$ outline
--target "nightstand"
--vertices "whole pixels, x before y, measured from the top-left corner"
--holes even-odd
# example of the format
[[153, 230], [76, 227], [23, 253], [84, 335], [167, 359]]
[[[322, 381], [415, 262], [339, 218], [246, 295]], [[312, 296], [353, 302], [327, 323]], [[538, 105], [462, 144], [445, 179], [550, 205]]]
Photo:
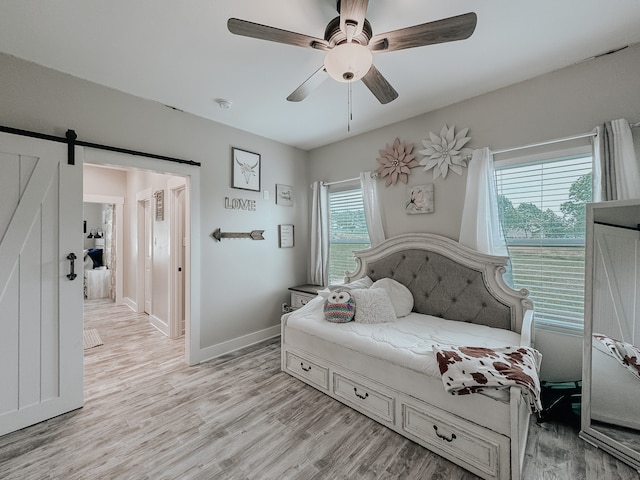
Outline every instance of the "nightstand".
[[326, 287], [315, 285], [308, 284], [288, 288], [291, 292], [290, 305], [292, 310], [300, 308], [312, 299], [317, 296], [317, 291]]

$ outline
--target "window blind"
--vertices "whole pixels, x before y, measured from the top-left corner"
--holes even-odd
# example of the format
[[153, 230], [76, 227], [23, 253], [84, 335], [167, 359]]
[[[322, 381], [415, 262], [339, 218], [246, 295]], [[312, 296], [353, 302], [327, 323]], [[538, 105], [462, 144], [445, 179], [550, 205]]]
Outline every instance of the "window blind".
[[516, 289], [527, 288], [534, 303], [537, 326], [554, 330], [577, 333], [582, 330], [584, 310], [585, 224], [586, 211], [585, 204], [591, 201], [591, 183], [592, 161], [590, 154], [566, 158], [554, 159], [541, 162], [502, 166], [496, 161], [496, 182], [501, 222], [510, 256], [513, 284]]
[[355, 258], [352, 251], [368, 248], [370, 245], [364, 210], [362, 193], [360, 188], [329, 192], [330, 245], [329, 250], [329, 284], [343, 283], [346, 271], [354, 271], [356, 265]]

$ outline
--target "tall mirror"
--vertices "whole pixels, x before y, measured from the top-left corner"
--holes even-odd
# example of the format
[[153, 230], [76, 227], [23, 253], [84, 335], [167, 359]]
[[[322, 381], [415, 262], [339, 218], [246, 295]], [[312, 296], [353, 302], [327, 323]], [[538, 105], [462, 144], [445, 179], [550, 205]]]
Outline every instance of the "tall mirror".
[[587, 206], [587, 222], [585, 284], [585, 317], [584, 336], [582, 427], [580, 435], [585, 440], [607, 451], [635, 468], [640, 469], [640, 232], [640, 200], [595, 203]]

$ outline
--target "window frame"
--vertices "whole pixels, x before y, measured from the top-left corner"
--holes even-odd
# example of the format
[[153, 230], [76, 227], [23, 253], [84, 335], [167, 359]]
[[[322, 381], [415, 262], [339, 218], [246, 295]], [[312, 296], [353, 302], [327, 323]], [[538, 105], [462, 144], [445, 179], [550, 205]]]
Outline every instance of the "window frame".
[[[582, 145], [574, 146], [552, 150], [548, 148], [533, 154], [515, 155], [507, 157], [511, 152], [500, 155], [501, 159], [494, 159], [494, 180], [496, 184], [496, 192], [500, 191], [498, 184], [498, 171], [505, 168], [528, 165], [533, 165], [565, 159], [591, 157], [591, 173], [593, 179], [593, 163], [594, 153], [592, 145]], [[581, 241], [576, 238], [545, 238], [515, 239], [509, 240], [504, 236], [508, 251], [510, 246], [529, 246], [534, 247], [538, 246], [561, 247], [583, 247], [586, 256], [585, 239]], [[583, 313], [582, 322], [565, 322], [534, 318], [536, 329], [576, 336], [582, 336], [584, 329], [584, 311]], [[584, 303], [584, 282], [583, 284], [583, 305]], [[535, 299], [534, 301], [534, 313], [535, 311]], [[502, 228], [502, 219], [500, 219], [501, 224]]]

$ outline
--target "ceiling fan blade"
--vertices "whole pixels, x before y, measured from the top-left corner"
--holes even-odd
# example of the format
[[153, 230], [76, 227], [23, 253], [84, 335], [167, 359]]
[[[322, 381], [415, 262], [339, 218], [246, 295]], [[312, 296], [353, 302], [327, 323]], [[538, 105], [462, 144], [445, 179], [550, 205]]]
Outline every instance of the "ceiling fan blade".
[[368, 72], [361, 80], [381, 103], [385, 104], [395, 100], [398, 96], [397, 92], [377, 69], [373, 64]]
[[309, 48], [314, 48], [322, 50], [330, 50], [328, 42], [322, 39], [277, 28], [255, 23], [248, 21], [235, 18], [230, 18], [227, 23], [228, 29], [233, 34], [276, 42], [297, 46]]
[[468, 38], [473, 34], [477, 23], [477, 15], [473, 12], [465, 14], [427, 23], [401, 29], [374, 36], [369, 43], [369, 50], [385, 52], [461, 40]]
[[298, 102], [303, 100], [316, 88], [328, 78], [328, 74], [323, 65], [306, 80], [293, 92], [287, 97], [287, 100], [293, 102]]
[[362, 31], [368, 5], [368, 0], [340, 0], [340, 29], [347, 37], [347, 41], [350, 42], [355, 36], [359, 35]]

